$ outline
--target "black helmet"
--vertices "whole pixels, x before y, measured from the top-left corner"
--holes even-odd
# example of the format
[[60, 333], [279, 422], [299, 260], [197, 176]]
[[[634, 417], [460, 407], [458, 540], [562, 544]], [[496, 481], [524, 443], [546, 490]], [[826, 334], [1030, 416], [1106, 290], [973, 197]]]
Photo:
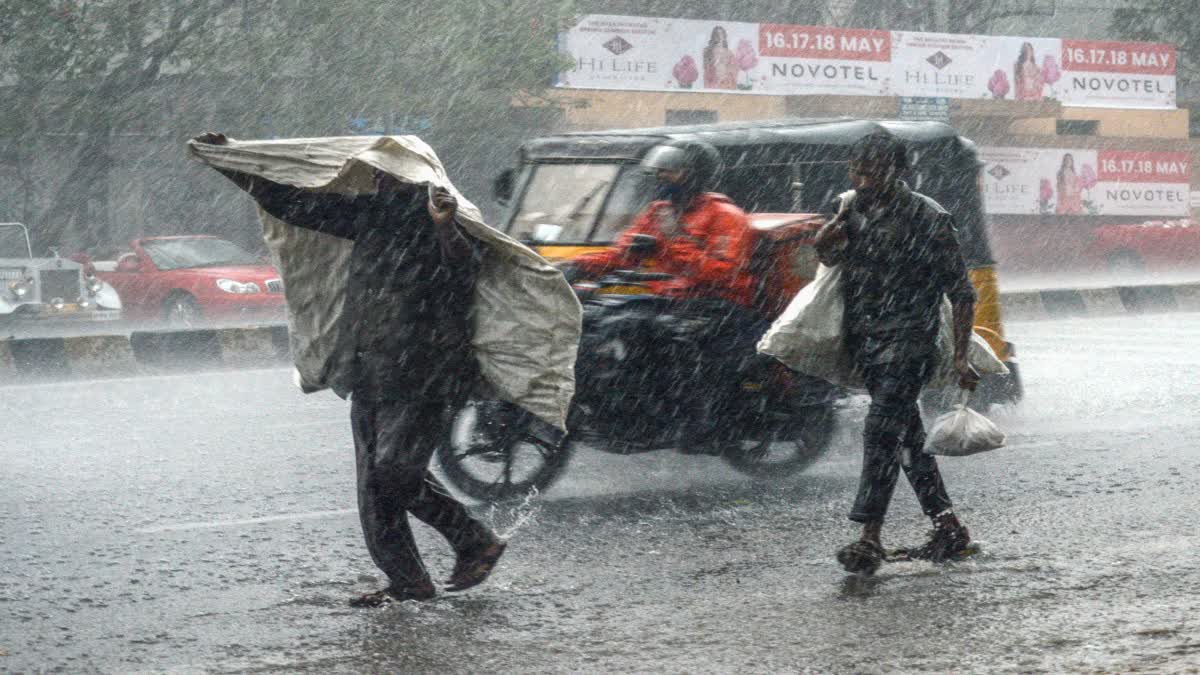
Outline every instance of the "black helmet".
[[862, 137], [853, 143], [850, 148], [850, 161], [892, 166], [900, 172], [908, 168], [907, 149], [901, 141], [885, 131], [877, 131]]
[[718, 151], [708, 143], [695, 141], [670, 140], [651, 149], [642, 159], [641, 166], [648, 169], [688, 170], [687, 184], [691, 191], [696, 192], [711, 191], [715, 186], [722, 167], [722, 162]]

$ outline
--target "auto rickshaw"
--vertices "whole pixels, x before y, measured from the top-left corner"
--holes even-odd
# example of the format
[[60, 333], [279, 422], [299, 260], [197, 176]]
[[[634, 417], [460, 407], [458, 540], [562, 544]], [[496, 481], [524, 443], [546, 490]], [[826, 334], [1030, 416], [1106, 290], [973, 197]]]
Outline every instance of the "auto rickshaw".
[[850, 145], [863, 136], [883, 129], [906, 144], [911, 164], [905, 179], [912, 188], [935, 199], [955, 216], [968, 269], [978, 295], [974, 329], [1009, 367], [1009, 375], [985, 377], [971, 404], [978, 407], [1019, 401], [1023, 394], [1014, 346], [1005, 340], [995, 267], [983, 211], [979, 161], [974, 144], [945, 123], [846, 119], [784, 119], [778, 120], [571, 133], [532, 139], [520, 147], [519, 166], [502, 172], [494, 182], [494, 198], [507, 209], [501, 225], [508, 234], [528, 243], [550, 260], [565, 260], [609, 245], [651, 199], [654, 178], [638, 166], [647, 151], [668, 140], [698, 140], [714, 146], [722, 156], [724, 168], [717, 188], [749, 213], [753, 225], [762, 235], [758, 258], [766, 280], [763, 309], [770, 316], [782, 310], [788, 299], [815, 275], [817, 262], [811, 239], [833, 209], [836, 195], [850, 187], [846, 169]]

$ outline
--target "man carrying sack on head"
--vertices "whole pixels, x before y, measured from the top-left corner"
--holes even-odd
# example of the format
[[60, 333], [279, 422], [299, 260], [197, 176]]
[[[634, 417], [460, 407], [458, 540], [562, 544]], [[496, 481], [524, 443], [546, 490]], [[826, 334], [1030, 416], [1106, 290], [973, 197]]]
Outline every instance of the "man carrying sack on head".
[[432, 150], [416, 137], [342, 138], [239, 142], [211, 132], [191, 141], [192, 153], [252, 195], [262, 210], [265, 236], [285, 280], [293, 352], [301, 385], [307, 392], [329, 387], [351, 399], [351, 421], [357, 458], [359, 512], [368, 551], [389, 580], [388, 586], [350, 601], [352, 606], [371, 607], [394, 601], [431, 599], [437, 592], [418, 551], [408, 520], [410, 514], [437, 530], [450, 544], [458, 558], [445, 590], [462, 591], [485, 581], [504, 552], [507, 544], [466, 510], [428, 470], [437, 445], [449, 441], [449, 412], [460, 407], [482, 377], [498, 397], [524, 407], [550, 427], [562, 430], [571, 398], [581, 313], [578, 301], [560, 273], [528, 249], [483, 224], [476, 208], [458, 196]]

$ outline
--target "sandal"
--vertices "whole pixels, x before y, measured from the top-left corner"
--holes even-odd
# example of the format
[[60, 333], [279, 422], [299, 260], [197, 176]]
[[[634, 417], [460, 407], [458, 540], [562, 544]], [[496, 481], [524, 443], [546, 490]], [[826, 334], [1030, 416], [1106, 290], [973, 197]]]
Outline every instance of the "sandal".
[[433, 586], [430, 582], [429, 584], [415, 587], [390, 587], [374, 592], [362, 595], [349, 601], [349, 606], [355, 608], [377, 608], [394, 602], [413, 601], [423, 601], [432, 599], [437, 594]]
[[970, 555], [976, 551], [966, 527], [961, 525], [947, 527], [935, 527], [929, 534], [929, 540], [924, 544], [918, 547], [910, 549], [901, 549], [896, 552], [897, 556], [913, 560], [927, 560], [934, 563], [939, 563], [959, 559]]
[[447, 580], [444, 590], [451, 592], [456, 592], [468, 589], [483, 583], [490, 575], [506, 549], [507, 543], [498, 539], [493, 536], [471, 550], [459, 554], [455, 567], [451, 575]]
[[885, 560], [885, 553], [881, 546], [872, 541], [858, 540], [838, 550], [837, 559], [846, 571], [852, 574], [873, 575]]

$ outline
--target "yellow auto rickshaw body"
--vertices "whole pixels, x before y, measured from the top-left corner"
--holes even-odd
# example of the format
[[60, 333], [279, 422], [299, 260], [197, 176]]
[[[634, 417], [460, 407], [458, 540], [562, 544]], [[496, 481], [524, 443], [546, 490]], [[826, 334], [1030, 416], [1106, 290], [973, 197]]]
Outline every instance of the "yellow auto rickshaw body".
[[[781, 223], [814, 214], [833, 214], [836, 196], [850, 187], [846, 169], [850, 145], [865, 135], [883, 130], [901, 140], [909, 151], [910, 167], [905, 178], [913, 189], [933, 198], [955, 216], [965, 259], [977, 294], [975, 329], [1014, 372], [1000, 397], [1016, 400], [1021, 394], [1013, 346], [1005, 340], [996, 271], [983, 211], [979, 161], [974, 144], [945, 123], [846, 119], [788, 119], [658, 128], [569, 133], [530, 140], [521, 147], [519, 167], [505, 171], [495, 182], [496, 199], [507, 208], [502, 223], [507, 233], [531, 244], [547, 259], [565, 260], [609, 246], [653, 197], [653, 178], [638, 165], [651, 148], [670, 140], [701, 140], [718, 149], [724, 165], [716, 190], [727, 195], [748, 212], [756, 229], [767, 231]], [[632, 287], [605, 289], [609, 292], [645, 292]], [[815, 255], [798, 264], [816, 270]]]

